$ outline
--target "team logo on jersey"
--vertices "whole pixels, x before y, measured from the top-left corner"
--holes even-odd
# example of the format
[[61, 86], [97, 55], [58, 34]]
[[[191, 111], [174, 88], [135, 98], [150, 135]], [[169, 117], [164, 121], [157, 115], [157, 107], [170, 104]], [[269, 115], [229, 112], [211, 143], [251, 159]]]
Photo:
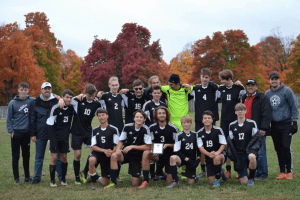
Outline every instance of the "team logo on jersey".
[[111, 101], [111, 98], [109, 98], [108, 101]]
[[205, 138], [204, 134], [203, 136], [202, 134], [202, 138]]
[[[26, 113], [25, 110], [27, 105], [27, 104], [23, 105], [19, 108], [18, 112], [19, 110], [20, 112], [23, 108], [24, 110], [23, 109], [24, 113]], [[27, 110], [28, 112], [28, 109]], [[24, 108], [25, 108], [25, 109], [24, 109]]]
[[237, 131], [236, 127], [234, 130], [235, 131]]
[[199, 88], [197, 92], [200, 92], [201, 90]]
[[129, 132], [129, 134], [132, 134], [132, 132]]
[[59, 114], [60, 115], [62, 115], [61, 111]]
[[83, 103], [81, 103], [81, 105], [86, 105]]
[[153, 107], [152, 110], [155, 110]]
[[99, 135], [99, 132], [97, 132], [96, 135]]
[[183, 138], [182, 141], [185, 141], [185, 138]]
[[225, 92], [225, 90], [221, 91], [224, 92]]
[[28, 108], [26, 108], [28, 107], [24, 108], [24, 113], [28, 113]]
[[134, 98], [132, 98], [131, 101], [134, 101]]
[[270, 98], [270, 102], [272, 106], [273, 107], [278, 107], [280, 104], [280, 97], [278, 95], [274, 95]]
[[156, 134], [159, 132], [155, 131], [155, 135]]

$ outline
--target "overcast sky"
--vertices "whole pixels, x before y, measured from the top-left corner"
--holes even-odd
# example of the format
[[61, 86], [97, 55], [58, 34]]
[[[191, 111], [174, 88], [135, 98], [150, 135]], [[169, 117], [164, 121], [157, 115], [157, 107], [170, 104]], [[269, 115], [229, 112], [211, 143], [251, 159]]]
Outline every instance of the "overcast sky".
[[220, 31], [224, 32], [229, 29], [240, 29], [244, 31], [248, 37], [251, 45], [254, 45], [259, 42], [262, 36], [267, 36], [271, 34], [270, 30], [279, 26], [283, 36], [292, 35], [296, 36], [300, 34], [300, 0], [211, 0], [207, 1], [201, 0], [156, 0], [147, 1], [137, 0], [118, 1], [110, 0], [97, 0], [93, 1], [85, 0], [74, 0], [70, 1], [60, 0], [41, 1], [35, 0], [0, 0], [0, 25], [16, 22], [21, 25], [21, 28], [25, 28], [25, 19], [24, 15], [30, 12], [45, 12], [49, 20], [51, 30], [55, 35], [62, 42], [64, 50], [71, 49], [75, 51], [78, 55], [84, 58], [87, 54], [95, 35], [98, 35], [98, 39], [107, 39], [113, 42], [121, 30], [123, 24], [128, 23], [136, 23], [147, 28], [151, 33], [151, 41], [159, 39], [164, 54], [163, 58], [167, 63], [180, 52], [186, 44], [210, 36], [215, 32]]

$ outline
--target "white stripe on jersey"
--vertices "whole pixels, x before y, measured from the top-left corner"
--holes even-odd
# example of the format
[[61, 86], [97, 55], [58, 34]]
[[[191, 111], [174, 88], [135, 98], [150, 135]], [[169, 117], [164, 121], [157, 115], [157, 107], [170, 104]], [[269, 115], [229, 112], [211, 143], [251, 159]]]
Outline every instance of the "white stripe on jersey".
[[77, 113], [78, 109], [78, 101], [74, 99], [77, 97], [73, 97], [71, 102], [70, 105], [72, 105], [76, 113]]
[[110, 124], [109, 126], [115, 129], [117, 133], [118, 134], [114, 134], [113, 139], [114, 144], [116, 144], [117, 145], [119, 141], [120, 134], [119, 133], [118, 128]]
[[229, 136], [232, 141], [234, 138], [233, 133], [230, 129], [229, 134]]
[[105, 109], [106, 111], [106, 105], [104, 100], [99, 100], [100, 104], [101, 104], [101, 108]]
[[219, 143], [222, 145], [227, 145], [227, 142], [223, 131], [222, 128], [215, 126], [212, 127], [219, 130], [220, 130], [221, 134], [220, 136], [219, 134]]
[[181, 141], [176, 141], [174, 145], [174, 152], [176, 152], [180, 151], [181, 147]]
[[150, 103], [152, 100], [148, 100], [150, 101], [145, 102], [143, 106], [142, 110], [145, 111], [146, 105]]
[[168, 125], [174, 128], [175, 128], [176, 132], [174, 133], [173, 134], [173, 140], [175, 141], [176, 140], [176, 136], [179, 134], [179, 130], [178, 127], [170, 122], [169, 121]]
[[47, 125], [52, 125], [50, 126], [54, 125], [55, 121], [56, 123], [56, 117], [58, 116], [54, 115], [56, 116], [53, 115], [56, 108], [58, 108], [58, 104], [57, 104], [53, 106], [51, 110], [50, 115], [46, 122]]
[[119, 135], [119, 131], [118, 128], [110, 124], [109, 125], [109, 126], [115, 129], [116, 129], [117, 133], [118, 138], [120, 134]]
[[123, 141], [127, 139], [127, 134], [128, 133], [124, 132], [125, 127], [128, 126], [134, 126], [134, 123], [128, 123], [127, 125], [126, 123], [119, 138], [120, 141]]
[[149, 128], [147, 128], [149, 127], [144, 124], [143, 127], [146, 128], [147, 133], [144, 137], [144, 143], [147, 144], [152, 144], [152, 139]]
[[197, 137], [197, 144], [198, 148], [202, 147], [203, 146], [203, 142], [201, 138], [199, 137]]
[[120, 95], [122, 96], [125, 106], [128, 107], [128, 97], [124, 94]]

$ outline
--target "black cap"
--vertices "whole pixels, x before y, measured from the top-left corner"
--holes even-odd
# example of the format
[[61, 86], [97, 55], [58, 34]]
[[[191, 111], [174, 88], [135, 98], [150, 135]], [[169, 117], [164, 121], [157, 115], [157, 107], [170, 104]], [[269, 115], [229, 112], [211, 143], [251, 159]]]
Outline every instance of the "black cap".
[[257, 83], [255, 79], [248, 79], [247, 83], [246, 84], [246, 85], [251, 84], [257, 85]]
[[180, 78], [178, 74], [171, 74], [169, 80], [167, 81], [175, 84], [180, 83]]
[[271, 79], [275, 77], [279, 78], [279, 77], [278, 73], [274, 72], [273, 72], [269, 75], [269, 79]]

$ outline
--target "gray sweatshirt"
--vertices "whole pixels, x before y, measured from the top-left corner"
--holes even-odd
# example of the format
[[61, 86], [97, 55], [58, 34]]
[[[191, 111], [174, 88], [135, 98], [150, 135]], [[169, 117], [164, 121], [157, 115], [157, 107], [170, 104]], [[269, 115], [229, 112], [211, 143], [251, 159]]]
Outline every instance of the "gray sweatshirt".
[[29, 110], [32, 102], [35, 99], [27, 95], [25, 99], [20, 99], [18, 95], [17, 95], [9, 103], [6, 119], [6, 125], [8, 133], [14, 133], [15, 131], [20, 132], [28, 132], [29, 130]]
[[283, 121], [288, 119], [292, 119], [293, 121], [297, 121], [299, 115], [298, 110], [298, 108], [295, 96], [291, 88], [287, 87], [282, 83], [281, 83], [279, 88], [276, 91], [271, 87], [265, 94], [270, 101], [272, 109], [272, 121]]

